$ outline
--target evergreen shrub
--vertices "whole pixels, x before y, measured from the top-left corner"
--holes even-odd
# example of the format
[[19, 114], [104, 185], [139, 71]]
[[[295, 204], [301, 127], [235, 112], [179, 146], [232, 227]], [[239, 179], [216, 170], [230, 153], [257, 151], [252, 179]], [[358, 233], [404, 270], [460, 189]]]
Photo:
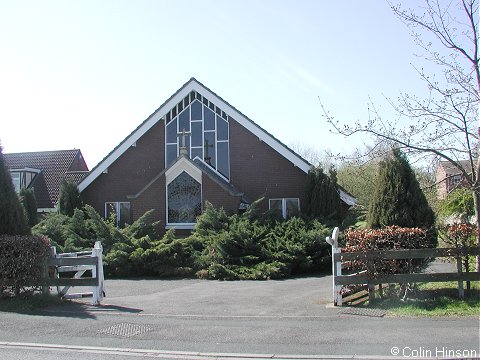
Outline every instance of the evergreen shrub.
[[29, 234], [29, 229], [23, 208], [18, 195], [15, 190], [9, 169], [7, 167], [3, 154], [3, 150], [0, 145], [0, 234], [13, 235], [24, 235]]
[[57, 252], [77, 251], [90, 249], [97, 240], [101, 240], [104, 247], [104, 270], [106, 275], [111, 277], [142, 276], [167, 277], [174, 276], [196, 276], [203, 278], [231, 280], [238, 279], [265, 279], [282, 278], [292, 275], [325, 270], [330, 268], [329, 246], [324, 240], [332, 231], [316, 220], [307, 220], [295, 217], [285, 220], [270, 213], [257, 212], [257, 201], [243, 214], [228, 215], [222, 208], [216, 208], [207, 202], [205, 212], [198, 217], [195, 228], [191, 235], [185, 238], [177, 238], [173, 229], [160, 236], [159, 223], [154, 221], [152, 210], [146, 213], [132, 224], [120, 229], [101, 217], [93, 208], [87, 205], [82, 209], [75, 209], [71, 217], [58, 213], [49, 215], [33, 228], [33, 233], [47, 235], [58, 248]]
[[409, 163], [405, 155], [397, 148], [392, 150], [392, 155], [388, 157], [380, 163], [378, 175], [376, 179], [375, 188], [369, 207], [367, 219], [368, 226], [372, 228], [380, 228], [394, 225], [407, 228], [412, 228], [417, 227], [428, 228], [434, 225], [435, 221], [435, 216], [433, 211], [429, 205], [425, 195], [422, 190], [414, 172]]
[[43, 267], [43, 263], [48, 257], [50, 253], [50, 241], [45, 236], [11, 235], [0, 235], [0, 294], [2, 297], [16, 295], [27, 289], [34, 289], [39, 287], [42, 283]]
[[38, 219], [37, 208], [37, 204], [36, 199], [33, 188], [25, 189], [27, 188], [22, 188], [20, 192], [20, 199], [24, 209], [27, 225], [31, 228], [36, 225]]

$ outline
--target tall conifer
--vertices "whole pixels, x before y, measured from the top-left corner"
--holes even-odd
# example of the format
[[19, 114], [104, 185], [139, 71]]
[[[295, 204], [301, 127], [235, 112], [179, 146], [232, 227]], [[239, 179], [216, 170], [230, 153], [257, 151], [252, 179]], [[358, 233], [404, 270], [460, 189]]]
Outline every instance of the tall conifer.
[[20, 197], [25, 213], [27, 223], [30, 228], [37, 224], [38, 217], [37, 212], [37, 204], [36, 199], [33, 188], [26, 189], [22, 188], [20, 192]]
[[395, 225], [403, 227], [422, 227], [426, 228], [431, 227], [434, 223], [434, 212], [430, 207], [425, 196], [407, 159], [400, 149], [396, 148], [392, 151], [392, 155], [383, 161], [380, 165], [374, 194], [370, 204], [367, 221], [369, 226], [373, 228], [379, 228], [387, 226]]
[[3, 150], [0, 144], [0, 234], [13, 235], [21, 235], [26, 234], [29, 232], [23, 208], [20, 202], [20, 200], [15, 190], [10, 173], [6, 165], [3, 154]]
[[307, 177], [305, 189], [305, 198], [303, 206], [303, 212], [307, 215], [318, 218], [329, 219], [340, 221], [343, 215], [343, 209], [338, 191], [335, 173], [331, 170], [332, 177], [330, 177], [324, 173], [323, 169], [319, 167], [312, 167]]
[[63, 180], [60, 190], [59, 201], [59, 209], [60, 213], [71, 217], [74, 213], [75, 209], [79, 209], [83, 207], [83, 202], [80, 195], [77, 185], [73, 183]]

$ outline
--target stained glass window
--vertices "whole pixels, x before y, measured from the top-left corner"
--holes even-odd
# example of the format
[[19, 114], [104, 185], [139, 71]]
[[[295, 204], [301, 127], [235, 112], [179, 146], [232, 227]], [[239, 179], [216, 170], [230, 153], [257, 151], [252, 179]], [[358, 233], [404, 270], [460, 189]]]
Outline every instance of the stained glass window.
[[184, 130], [190, 133], [186, 140], [186, 146], [191, 159], [198, 157], [227, 179], [230, 178], [229, 126], [228, 115], [221, 109], [197, 92], [193, 92], [184, 99], [165, 115], [166, 129], [166, 146], [165, 151], [166, 168], [176, 160], [179, 155], [180, 138], [176, 135]]
[[190, 224], [195, 223], [197, 216], [201, 214], [201, 184], [184, 171], [167, 185], [168, 201], [168, 224]]

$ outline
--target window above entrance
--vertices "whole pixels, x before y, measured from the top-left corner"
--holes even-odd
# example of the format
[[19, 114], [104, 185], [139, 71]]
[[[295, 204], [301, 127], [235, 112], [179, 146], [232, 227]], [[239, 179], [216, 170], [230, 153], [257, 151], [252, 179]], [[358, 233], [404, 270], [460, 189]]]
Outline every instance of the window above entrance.
[[229, 129], [229, 118], [226, 113], [196, 91], [192, 91], [165, 116], [165, 140], [166, 167], [172, 164], [178, 157], [182, 146], [186, 147], [186, 154], [192, 159], [199, 158], [219, 174], [228, 180], [230, 179]]

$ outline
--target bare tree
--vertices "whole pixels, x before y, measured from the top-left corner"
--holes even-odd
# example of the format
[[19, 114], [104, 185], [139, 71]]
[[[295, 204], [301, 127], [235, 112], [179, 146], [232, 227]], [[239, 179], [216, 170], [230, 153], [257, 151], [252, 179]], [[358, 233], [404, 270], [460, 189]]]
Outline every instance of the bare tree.
[[288, 146], [294, 151], [314, 166], [317, 167], [319, 166], [326, 170], [330, 169], [333, 166], [335, 166], [332, 155], [327, 152], [329, 151], [322, 151], [310, 145], [304, 143], [300, 140], [297, 139], [290, 142]]
[[[429, 94], [425, 97], [420, 97], [406, 93], [401, 93], [397, 101], [388, 100], [402, 121], [383, 120], [372, 101], [369, 107], [369, 118], [365, 123], [359, 122], [353, 125], [346, 125], [334, 120], [322, 105], [324, 115], [332, 127], [334, 132], [346, 136], [362, 133], [370, 134], [378, 141], [393, 143], [402, 148], [407, 154], [424, 156], [429, 155], [438, 160], [448, 161], [462, 174], [474, 195], [477, 227], [480, 228], [480, 191], [479, 132], [480, 77], [479, 20], [479, 0], [424, 0], [422, 5], [415, 9], [405, 9], [398, 5], [390, 5], [395, 15], [407, 25], [415, 42], [422, 49], [425, 58], [435, 64], [439, 70], [436, 74], [426, 74], [423, 69], [415, 69], [428, 88]], [[469, 160], [467, 165], [459, 160]], [[480, 248], [480, 236], [477, 241]]]

